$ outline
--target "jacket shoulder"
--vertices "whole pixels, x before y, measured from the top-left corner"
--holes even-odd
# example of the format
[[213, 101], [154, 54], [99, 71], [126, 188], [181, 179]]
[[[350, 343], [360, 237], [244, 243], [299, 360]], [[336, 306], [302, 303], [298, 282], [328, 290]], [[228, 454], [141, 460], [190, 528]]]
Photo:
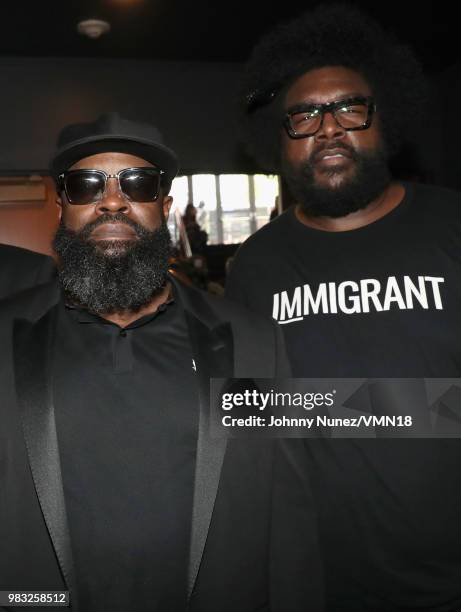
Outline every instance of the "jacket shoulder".
[[0, 268], [1, 272], [0, 283], [0, 299], [19, 292], [24, 289], [44, 283], [52, 279], [56, 273], [56, 269], [54, 261], [51, 257], [14, 246], [6, 245], [0, 245]]
[[275, 354], [279, 345], [280, 331], [276, 323], [270, 318], [248, 310], [245, 306], [220, 296], [215, 296], [192, 287], [183, 285], [174, 280], [174, 284], [179, 293], [180, 298], [185, 310], [193, 315], [210, 329], [215, 328], [222, 324], [230, 324], [232, 328], [236, 352], [242, 354], [242, 359], [246, 360], [250, 353], [255, 355], [262, 352]]
[[59, 288], [56, 280], [52, 280], [47, 283], [28, 288], [18, 293], [0, 300], [0, 322], [17, 318], [27, 318], [31, 320], [37, 320], [51, 306], [58, 302], [59, 296]]
[[250, 334], [256, 334], [259, 332], [267, 332], [271, 330], [271, 334], [274, 328], [277, 328], [277, 324], [269, 317], [251, 311], [241, 304], [233, 301], [225, 297], [217, 296], [203, 292], [202, 296], [217, 318], [223, 321], [228, 321], [235, 325], [240, 325], [248, 328]]
[[2, 260], [9, 260], [20, 261], [22, 260], [27, 262], [32, 261], [40, 262], [41, 261], [52, 260], [49, 256], [27, 249], [11, 245], [0, 244], [0, 256]]
[[209, 295], [203, 292], [203, 299], [212, 312], [216, 322], [229, 323], [233, 329], [235, 374], [239, 377], [248, 377], [250, 372], [252, 377], [268, 378], [275, 377], [289, 377], [291, 372], [282, 333], [278, 325], [273, 319], [248, 310], [240, 304], [221, 297]]

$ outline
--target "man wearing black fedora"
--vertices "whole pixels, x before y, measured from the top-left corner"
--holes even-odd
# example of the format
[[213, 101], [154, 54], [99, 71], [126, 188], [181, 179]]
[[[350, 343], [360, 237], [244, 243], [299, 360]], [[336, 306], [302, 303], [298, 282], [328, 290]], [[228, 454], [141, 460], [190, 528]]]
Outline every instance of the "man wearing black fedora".
[[279, 377], [289, 375], [278, 327], [236, 305], [180, 285], [168, 273], [170, 240], [165, 223], [172, 201], [168, 191], [179, 166], [175, 154], [164, 145], [157, 129], [110, 114], [94, 122], [65, 128], [50, 166], [57, 185], [61, 219], [54, 241], [59, 279], [5, 301], [0, 308], [0, 483], [0, 591], [70, 591], [70, 609], [88, 612], [107, 610], [221, 612], [322, 610], [322, 588], [309, 484], [296, 441], [212, 438], [209, 433], [210, 377]]

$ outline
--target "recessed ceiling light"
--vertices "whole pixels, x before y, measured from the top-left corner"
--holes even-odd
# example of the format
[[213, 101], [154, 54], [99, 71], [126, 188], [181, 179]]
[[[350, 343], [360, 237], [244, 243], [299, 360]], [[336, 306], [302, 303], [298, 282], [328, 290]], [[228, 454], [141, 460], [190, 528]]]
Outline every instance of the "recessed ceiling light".
[[93, 39], [99, 38], [102, 35], [106, 33], [110, 30], [110, 25], [107, 21], [96, 19], [89, 19], [80, 21], [77, 25], [77, 31], [81, 34]]

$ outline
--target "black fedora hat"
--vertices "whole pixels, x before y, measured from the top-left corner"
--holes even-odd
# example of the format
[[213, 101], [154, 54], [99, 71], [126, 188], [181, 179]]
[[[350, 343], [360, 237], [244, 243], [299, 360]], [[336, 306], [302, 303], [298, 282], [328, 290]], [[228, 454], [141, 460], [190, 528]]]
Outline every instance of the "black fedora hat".
[[50, 172], [55, 179], [63, 172], [82, 158], [99, 153], [108, 152], [116, 152], [132, 154], [142, 158], [158, 167], [164, 171], [164, 184], [169, 187], [179, 168], [177, 156], [173, 151], [164, 145], [162, 136], [158, 129], [152, 125], [133, 121], [123, 118], [117, 113], [108, 113], [100, 116], [95, 122], [73, 124], [66, 126], [61, 132], [58, 139], [57, 149], [50, 163]]

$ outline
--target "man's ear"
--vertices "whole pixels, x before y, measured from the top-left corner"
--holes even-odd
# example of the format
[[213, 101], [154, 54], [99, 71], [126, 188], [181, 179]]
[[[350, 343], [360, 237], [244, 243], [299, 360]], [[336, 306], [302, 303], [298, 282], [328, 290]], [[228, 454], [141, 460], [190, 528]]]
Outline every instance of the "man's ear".
[[56, 202], [58, 209], [58, 219], [60, 222], [62, 215], [62, 211], [63, 205], [61, 196], [58, 194], [57, 194], [55, 202]]
[[169, 195], [167, 195], [163, 197], [163, 201], [162, 206], [164, 217], [167, 222], [169, 215], [169, 214], [173, 201], [173, 197]]

